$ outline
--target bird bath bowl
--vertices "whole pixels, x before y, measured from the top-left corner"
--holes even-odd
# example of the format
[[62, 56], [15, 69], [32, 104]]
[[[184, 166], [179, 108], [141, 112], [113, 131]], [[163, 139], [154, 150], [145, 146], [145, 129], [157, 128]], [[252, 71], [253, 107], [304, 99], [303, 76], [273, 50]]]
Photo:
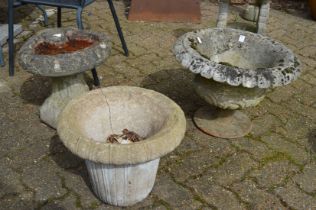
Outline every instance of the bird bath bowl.
[[[167, 97], [157, 92], [137, 87], [119, 86], [114, 86], [101, 89], [97, 89], [78, 97], [70, 102], [63, 111], [59, 119], [57, 130], [60, 137], [63, 142], [68, 149], [85, 160], [94, 192], [103, 201], [110, 204], [118, 206], [128, 206], [140, 201], [147, 197], [153, 187], [160, 158], [175, 149], [180, 143], [184, 136], [186, 125], [185, 117], [183, 112], [177, 104]], [[112, 144], [106, 142], [108, 136], [113, 134], [120, 133], [124, 128], [135, 132], [141, 136], [144, 140], [138, 142], [127, 144]]]
[[206, 133], [215, 136], [225, 138], [235, 138], [245, 136], [251, 129], [251, 122], [248, 117], [236, 109], [242, 109], [248, 107], [255, 106], [263, 100], [267, 89], [289, 84], [299, 76], [300, 72], [299, 67], [300, 63], [291, 51], [283, 45], [265, 36], [244, 31], [226, 28], [224, 29], [215, 28], [213, 29], [205, 29], [187, 33], [179, 38], [174, 47], [174, 52], [178, 61], [186, 68], [197, 75], [194, 81], [194, 86], [197, 93], [208, 103], [219, 108], [205, 107], [201, 108], [195, 113], [194, 120], [196, 126]]
[[75, 29], [63, 28], [42, 30], [36, 35], [29, 39], [22, 47], [19, 53], [19, 61], [22, 68], [31, 73], [52, 78], [52, 94], [46, 100], [40, 109], [40, 119], [52, 127], [56, 129], [58, 115], [65, 106], [71, 99], [76, 97], [89, 90], [87, 85], [83, 78], [83, 72], [90, 70], [96, 66], [100, 65], [110, 54], [111, 44], [107, 36], [100, 33], [81, 31]]

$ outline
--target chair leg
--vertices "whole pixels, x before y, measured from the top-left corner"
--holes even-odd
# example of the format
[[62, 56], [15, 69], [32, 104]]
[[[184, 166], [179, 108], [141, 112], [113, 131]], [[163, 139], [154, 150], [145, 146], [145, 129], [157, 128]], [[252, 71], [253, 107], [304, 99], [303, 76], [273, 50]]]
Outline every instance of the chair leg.
[[[80, 9], [77, 9], [77, 15], [76, 13], [77, 18], [76, 16], [77, 20], [77, 25], [78, 29], [83, 30], [84, 28], [82, 21], [82, 8], [78, 8]], [[91, 70], [94, 82], [94, 84], [97, 88], [98, 87], [100, 86], [100, 82], [97, 74], [96, 68], [94, 68]]]
[[8, 32], [9, 38], [8, 38], [9, 56], [9, 76], [14, 76], [14, 20], [13, 22], [14, 15], [14, 11], [13, 2], [12, 0], [8, 0]]
[[260, 4], [260, 8], [259, 15], [257, 25], [257, 33], [262, 34], [264, 34], [266, 30], [266, 26], [268, 21], [270, 8], [270, 3], [269, 1], [265, 3], [264, 2], [261, 6]]
[[2, 46], [0, 46], [0, 66], [3, 67], [4, 65], [4, 61], [3, 57]]
[[229, 11], [229, 7], [230, 1], [228, 0], [220, 0], [219, 5], [219, 10], [217, 20], [217, 27], [220, 28], [225, 28], [227, 24], [228, 15]]
[[97, 74], [96, 68], [94, 68], [91, 70], [94, 82], [94, 84], [97, 88], [98, 87], [100, 86], [100, 82]]
[[48, 24], [48, 17], [46, 12], [44, 8], [40, 5], [36, 5], [37, 8], [41, 10], [43, 15], [44, 21], [44, 25], [47, 26]]
[[108, 2], [114, 21], [116, 26], [117, 32], [118, 30], [119, 37], [121, 41], [122, 46], [125, 53], [125, 56], [128, 56], [129, 54], [127, 46], [122, 32], [118, 18], [113, 4], [112, 0], [108, 0]]
[[62, 25], [61, 20], [62, 13], [61, 15], [61, 7], [57, 7], [57, 26], [59, 29]]
[[77, 15], [76, 19], [77, 17], [77, 27], [81, 30], [85, 29], [84, 28], [82, 21], [82, 8], [78, 8], [77, 11], [76, 17]]

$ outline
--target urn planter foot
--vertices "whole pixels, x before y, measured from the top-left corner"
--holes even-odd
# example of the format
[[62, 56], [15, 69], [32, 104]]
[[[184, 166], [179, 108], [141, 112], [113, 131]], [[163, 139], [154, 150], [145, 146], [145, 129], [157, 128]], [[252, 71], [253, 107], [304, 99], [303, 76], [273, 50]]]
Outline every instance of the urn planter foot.
[[227, 110], [219, 109], [212, 107], [205, 106], [199, 109], [195, 112], [194, 118], [194, 122], [197, 127], [205, 133], [214, 136], [222, 138], [237, 138], [242, 137], [246, 135], [250, 132], [252, 127], [252, 123], [248, 116], [240, 111], [236, 110]]

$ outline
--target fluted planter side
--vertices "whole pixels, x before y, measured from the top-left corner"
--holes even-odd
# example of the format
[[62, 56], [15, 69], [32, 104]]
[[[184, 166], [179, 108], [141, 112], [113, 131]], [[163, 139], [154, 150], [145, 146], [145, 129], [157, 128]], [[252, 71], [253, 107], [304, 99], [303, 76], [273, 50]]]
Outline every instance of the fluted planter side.
[[88, 170], [91, 183], [94, 191], [97, 196], [102, 200], [112, 205], [119, 206], [128, 206], [136, 203], [146, 198], [153, 188], [159, 163], [160, 158], [144, 163], [131, 165], [120, 165], [102, 164], [87, 160], [85, 162]]

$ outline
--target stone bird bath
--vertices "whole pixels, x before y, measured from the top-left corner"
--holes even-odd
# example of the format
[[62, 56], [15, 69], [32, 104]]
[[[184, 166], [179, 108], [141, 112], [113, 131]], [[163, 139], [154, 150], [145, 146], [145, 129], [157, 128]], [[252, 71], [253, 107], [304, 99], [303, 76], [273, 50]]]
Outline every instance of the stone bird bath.
[[44, 102], [40, 109], [40, 117], [42, 121], [56, 129], [58, 115], [69, 101], [74, 98], [89, 90], [89, 89], [83, 77], [83, 72], [90, 70], [101, 63], [110, 55], [111, 45], [110, 40], [104, 34], [98, 33], [66, 28], [56, 28], [54, 29], [48, 29], [41, 31], [36, 35], [30, 38], [22, 47], [19, 53], [19, 61], [22, 68], [29, 72], [34, 74], [52, 78], [52, 93]]
[[246, 135], [251, 129], [251, 121], [246, 115], [236, 110], [256, 105], [263, 100], [267, 89], [289, 84], [300, 75], [299, 62], [292, 52], [283, 45], [267, 37], [249, 32], [234, 29], [224, 28], [226, 29], [215, 28], [213, 29], [206, 29], [187, 33], [179, 38], [174, 47], [174, 52], [178, 61], [186, 68], [197, 75], [194, 81], [195, 90], [206, 102], [221, 109], [214, 109], [210, 107], [204, 107], [200, 109], [195, 113], [194, 120], [195, 124], [204, 132], [214, 136], [225, 138], [236, 138]]
[[[78, 97], [70, 102], [63, 111], [59, 119], [57, 130], [60, 138], [68, 149], [75, 154], [84, 159], [88, 170], [93, 190], [98, 197], [103, 201], [110, 204], [118, 206], [128, 206], [140, 201], [147, 197], [153, 187], [159, 163], [160, 158], [172, 151], [180, 144], [184, 136], [186, 128], [186, 120], [183, 112], [177, 104], [167, 97], [157, 92], [137, 87], [123, 86], [114, 86], [101, 89], [97, 89]], [[135, 132], [141, 136], [144, 140], [128, 144], [112, 144], [106, 142], [108, 136], [116, 133], [120, 133], [124, 128]]]

